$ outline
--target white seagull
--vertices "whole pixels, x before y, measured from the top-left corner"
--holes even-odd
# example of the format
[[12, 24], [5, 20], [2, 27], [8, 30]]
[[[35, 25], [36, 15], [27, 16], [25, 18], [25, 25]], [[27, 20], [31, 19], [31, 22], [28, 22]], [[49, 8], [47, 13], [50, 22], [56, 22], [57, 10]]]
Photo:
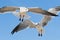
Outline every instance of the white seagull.
[[[41, 21], [40, 24], [42, 27], [46, 26], [48, 23], [52, 18], [52, 16], [45, 15]], [[55, 8], [50, 8], [48, 11], [52, 13], [57, 14], [60, 10], [60, 6], [56, 6]]]
[[24, 22], [21, 22], [13, 29], [11, 33], [14, 34], [14, 33], [22, 30], [28, 27], [31, 28], [36, 28], [39, 34], [37, 35], [42, 36], [43, 32], [44, 32], [43, 27], [42, 27], [37, 23], [35, 23], [27, 19], [25, 20], [22, 21]]
[[[20, 20], [24, 21], [23, 20], [26, 15], [27, 17], [26, 13], [29, 12], [34, 12], [38, 14], [48, 15], [53, 16], [59, 16], [57, 15], [52, 13], [42, 9], [43, 8], [36, 7], [28, 8], [24, 7], [20, 7], [10, 6], [6, 6], [1, 8], [0, 9], [0, 14], [4, 14], [6, 12], [13, 12], [13, 14], [20, 17]], [[16, 10], [19, 10], [19, 12], [16, 12]]]

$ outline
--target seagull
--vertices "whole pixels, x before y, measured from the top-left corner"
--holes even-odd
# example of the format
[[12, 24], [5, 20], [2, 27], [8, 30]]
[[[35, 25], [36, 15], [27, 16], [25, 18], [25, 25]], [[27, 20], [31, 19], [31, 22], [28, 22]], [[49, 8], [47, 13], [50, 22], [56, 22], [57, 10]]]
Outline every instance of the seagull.
[[[43, 27], [45, 27], [52, 18], [52, 16], [44, 15], [43, 19], [41, 20], [40, 25]], [[53, 8], [50, 8], [48, 11], [52, 13], [57, 14], [60, 10], [60, 6], [57, 6]]]
[[38, 35], [38, 36], [42, 36], [43, 32], [44, 32], [43, 27], [39, 27], [41, 26], [37, 23], [35, 23], [31, 21], [28, 19], [24, 20], [22, 21], [24, 22], [21, 22], [13, 29], [11, 33], [12, 35], [16, 32], [20, 31], [28, 27], [31, 28], [36, 28], [39, 34]]
[[[44, 28], [52, 18], [52, 16], [46, 15], [44, 15], [43, 19], [41, 20], [42, 21], [37, 24], [39, 25], [37, 26], [42, 27], [43, 31], [41, 32], [40, 30], [41, 34], [39, 34], [39, 35], [43, 34], [41, 33], [44, 32], [43, 26]], [[56, 14], [60, 12], [60, 6], [56, 6], [55, 8], [50, 8], [48, 11], [52, 13]]]
[[[18, 14], [16, 15], [20, 17], [20, 20], [24, 21], [23, 20], [26, 15], [27, 17], [26, 13], [29, 12], [33, 12], [37, 14], [47, 15], [54, 16], [59, 16], [57, 15], [52, 13], [42, 9], [43, 8], [35, 7], [28, 8], [24, 7], [20, 7], [10, 6], [5, 6], [1, 8], [0, 9], [0, 14], [4, 14], [6, 12], [12, 12], [14, 15]], [[16, 10], [18, 10], [18, 13], [16, 13]]]

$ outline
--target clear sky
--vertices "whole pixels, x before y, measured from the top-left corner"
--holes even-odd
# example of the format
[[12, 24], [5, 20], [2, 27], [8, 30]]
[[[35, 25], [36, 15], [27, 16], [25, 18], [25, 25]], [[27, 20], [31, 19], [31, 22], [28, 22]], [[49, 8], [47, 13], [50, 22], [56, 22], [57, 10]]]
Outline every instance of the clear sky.
[[[48, 25], [44, 27], [45, 32], [42, 37], [39, 37], [38, 34], [37, 30], [35, 29], [28, 28], [18, 32], [13, 35], [12, 36], [11, 32], [15, 27], [18, 23], [19, 25], [20, 20], [19, 22], [18, 18], [11, 14], [6, 14], [2, 15], [1, 13], [0, 18], [0, 40], [60, 40], [60, 16], [56, 17], [53, 18], [48, 24]], [[60, 0], [0, 0], [0, 8], [4, 6], [18, 6], [31, 7], [39, 7], [44, 9], [47, 10], [50, 8], [57, 6], [60, 6]], [[40, 22], [40, 20], [44, 17], [41, 15], [32, 14], [31, 12], [27, 14], [31, 16], [30, 20], [32, 20], [34, 22]], [[60, 15], [60, 14], [59, 13], [59, 15]]]

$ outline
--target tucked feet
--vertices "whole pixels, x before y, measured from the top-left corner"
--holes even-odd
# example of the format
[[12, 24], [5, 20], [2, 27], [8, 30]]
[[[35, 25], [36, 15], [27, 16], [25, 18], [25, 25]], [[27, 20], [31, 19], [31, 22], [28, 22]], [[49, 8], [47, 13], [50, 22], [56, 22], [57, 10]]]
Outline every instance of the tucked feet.
[[21, 18], [18, 20], [21, 21]]
[[23, 23], [23, 18], [22, 21]]
[[42, 37], [42, 34], [39, 34], [37, 35]]

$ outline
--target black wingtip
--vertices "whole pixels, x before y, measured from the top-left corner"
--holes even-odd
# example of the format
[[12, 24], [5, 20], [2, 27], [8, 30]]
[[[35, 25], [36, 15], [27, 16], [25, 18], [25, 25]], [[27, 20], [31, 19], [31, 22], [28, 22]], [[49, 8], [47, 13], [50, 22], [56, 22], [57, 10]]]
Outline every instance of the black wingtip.
[[59, 16], [57, 15], [52, 13], [51, 15], [54, 16]]
[[14, 32], [14, 31], [12, 31], [11, 33], [13, 36]]
[[20, 25], [19, 23], [12, 31], [11, 33], [12, 35], [16, 32], [17, 32], [18, 29]]
[[49, 15], [53, 16], [57, 16], [59, 15], [49, 12], [48, 11]]
[[56, 16], [60, 16], [58, 15], [53, 15]]
[[54, 16], [58, 16], [59, 15], [53, 14], [50, 15]]

